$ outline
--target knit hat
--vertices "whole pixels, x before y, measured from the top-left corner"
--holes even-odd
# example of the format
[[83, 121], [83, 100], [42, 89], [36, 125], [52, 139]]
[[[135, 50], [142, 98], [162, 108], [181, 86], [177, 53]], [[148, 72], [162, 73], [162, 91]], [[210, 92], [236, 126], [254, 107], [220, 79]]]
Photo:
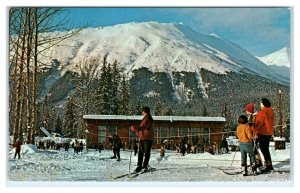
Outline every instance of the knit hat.
[[271, 107], [271, 102], [266, 98], [262, 98], [261, 101], [264, 106], [268, 108]]
[[250, 102], [245, 106], [244, 110], [250, 112], [250, 113], [254, 113], [254, 104], [251, 102]]

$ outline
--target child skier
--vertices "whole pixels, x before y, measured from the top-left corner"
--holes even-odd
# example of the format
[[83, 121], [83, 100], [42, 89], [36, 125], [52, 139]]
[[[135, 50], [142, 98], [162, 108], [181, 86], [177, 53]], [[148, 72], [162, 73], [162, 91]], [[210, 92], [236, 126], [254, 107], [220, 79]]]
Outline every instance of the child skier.
[[241, 162], [242, 160], [241, 166], [244, 167], [244, 171], [243, 176], [247, 176], [248, 175], [247, 166], [247, 154], [249, 154], [251, 167], [252, 167], [252, 171], [255, 176], [256, 174], [255, 160], [254, 153], [252, 143], [252, 133], [248, 124], [248, 120], [247, 116], [243, 115], [241, 115], [240, 117], [239, 115], [238, 122], [239, 124], [236, 131], [237, 136], [239, 140], [239, 144], [241, 155]]

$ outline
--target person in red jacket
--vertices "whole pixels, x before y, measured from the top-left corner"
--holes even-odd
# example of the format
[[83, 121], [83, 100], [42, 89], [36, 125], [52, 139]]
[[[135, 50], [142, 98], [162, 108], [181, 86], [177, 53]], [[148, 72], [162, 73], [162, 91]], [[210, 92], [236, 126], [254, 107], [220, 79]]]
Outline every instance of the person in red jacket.
[[148, 166], [150, 158], [152, 144], [154, 139], [153, 119], [150, 113], [150, 108], [146, 106], [142, 108], [142, 115], [144, 116], [139, 125], [140, 126], [135, 127], [131, 127], [131, 131], [136, 132], [139, 140], [139, 144], [138, 159], [137, 167], [134, 172], [140, 172], [144, 168], [146, 172], [149, 169]]
[[260, 102], [260, 106], [261, 110], [257, 113], [255, 122], [254, 123], [252, 128], [257, 135], [257, 140], [265, 161], [265, 167], [262, 169], [267, 172], [274, 170], [274, 169], [272, 165], [271, 155], [270, 154], [269, 147], [271, 136], [273, 135], [274, 121], [274, 115], [273, 108], [271, 108], [271, 102], [266, 98], [262, 98]]
[[254, 150], [256, 167], [258, 168], [262, 166], [262, 163], [260, 153], [258, 151], [258, 147], [257, 134], [254, 130], [252, 126], [256, 119], [257, 112], [255, 112], [254, 102], [250, 102], [245, 106], [244, 110], [248, 117], [248, 124], [250, 127], [253, 133], [253, 148]]
[[14, 160], [18, 154], [18, 159], [20, 159], [20, 154], [22, 142], [18, 139], [17, 139], [15, 143], [11, 144], [15, 149]]

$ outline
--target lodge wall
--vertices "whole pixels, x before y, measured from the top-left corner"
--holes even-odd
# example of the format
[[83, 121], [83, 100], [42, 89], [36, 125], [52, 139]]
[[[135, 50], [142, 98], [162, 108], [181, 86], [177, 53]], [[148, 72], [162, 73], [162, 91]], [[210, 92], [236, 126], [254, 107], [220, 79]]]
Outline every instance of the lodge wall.
[[[195, 145], [195, 143], [202, 144], [211, 144], [215, 142], [219, 144], [221, 143], [222, 135], [222, 130], [224, 126], [225, 122], [207, 121], [170, 121], [154, 120], [155, 140], [154, 138], [153, 148], [159, 148], [163, 140], [168, 139], [172, 145], [181, 141], [185, 137], [189, 144]], [[86, 128], [90, 133], [86, 135], [89, 148], [96, 147], [99, 142], [102, 142], [105, 146], [109, 146], [108, 141], [108, 137], [111, 132], [118, 134], [126, 148], [129, 148], [129, 146], [131, 139], [136, 137], [135, 133], [130, 131], [130, 127], [133, 125], [135, 126], [139, 124], [140, 120], [105, 120], [89, 119], [85, 119], [86, 124]]]

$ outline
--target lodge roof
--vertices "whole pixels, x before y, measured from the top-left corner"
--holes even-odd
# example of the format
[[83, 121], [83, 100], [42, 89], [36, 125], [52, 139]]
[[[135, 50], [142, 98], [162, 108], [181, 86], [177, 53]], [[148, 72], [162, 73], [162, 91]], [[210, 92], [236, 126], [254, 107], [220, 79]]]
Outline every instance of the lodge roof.
[[[210, 117], [190, 116], [153, 116], [154, 121], [171, 121], [169, 122], [177, 121], [181, 121], [186, 122], [184, 121], [201, 122], [224, 122], [227, 120], [223, 117]], [[135, 116], [117, 115], [83, 115], [83, 119], [88, 120], [128, 120], [137, 121], [142, 120], [143, 116]]]

